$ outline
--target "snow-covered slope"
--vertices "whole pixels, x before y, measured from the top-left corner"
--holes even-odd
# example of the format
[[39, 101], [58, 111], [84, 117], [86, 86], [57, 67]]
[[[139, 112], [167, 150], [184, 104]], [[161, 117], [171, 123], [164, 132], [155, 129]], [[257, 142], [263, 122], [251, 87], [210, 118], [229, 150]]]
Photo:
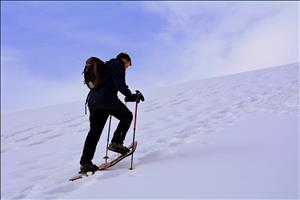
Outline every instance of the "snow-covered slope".
[[[211, 79], [190, 82], [175, 86], [143, 91], [146, 101], [139, 105], [137, 136], [139, 145], [135, 155], [134, 171], [128, 170], [129, 158], [107, 171], [99, 172], [93, 176], [70, 183], [67, 179], [78, 171], [83, 142], [89, 129], [88, 115], [84, 115], [84, 102], [79, 102], [1, 115], [1, 199], [55, 199], [124, 198], [289, 198], [299, 198], [299, 135], [299, 63], [267, 69]], [[100, 163], [105, 152], [107, 129], [106, 124], [94, 159], [94, 163]], [[132, 136], [132, 130], [129, 131], [126, 143], [130, 143]], [[114, 118], [112, 127], [116, 127], [117, 120]], [[130, 103], [129, 107], [133, 110], [134, 106]]]

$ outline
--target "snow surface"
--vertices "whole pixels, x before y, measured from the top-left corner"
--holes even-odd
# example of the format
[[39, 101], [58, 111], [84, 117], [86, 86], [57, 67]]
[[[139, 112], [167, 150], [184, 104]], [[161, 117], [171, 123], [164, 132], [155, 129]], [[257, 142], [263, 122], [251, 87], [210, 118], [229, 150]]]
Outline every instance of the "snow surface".
[[[107, 171], [99, 172], [92, 176], [73, 182], [67, 181], [71, 176], [77, 173], [83, 144], [89, 128], [88, 115], [84, 115], [84, 101], [1, 115], [1, 199], [55, 199], [148, 198], [210, 198], [243, 199], [247, 198], [274, 199], [299, 198], [299, 63], [262, 70], [204, 80], [195, 81], [174, 86], [143, 91], [146, 101], [139, 104], [137, 131], [138, 148], [134, 156], [134, 170], [128, 170], [130, 159], [126, 159]], [[106, 124], [93, 161], [97, 163], [102, 162], [105, 151], [107, 128]], [[132, 128], [126, 140], [127, 145], [132, 141]], [[117, 120], [113, 119], [112, 128], [116, 127]], [[133, 112], [134, 103], [129, 105]]]

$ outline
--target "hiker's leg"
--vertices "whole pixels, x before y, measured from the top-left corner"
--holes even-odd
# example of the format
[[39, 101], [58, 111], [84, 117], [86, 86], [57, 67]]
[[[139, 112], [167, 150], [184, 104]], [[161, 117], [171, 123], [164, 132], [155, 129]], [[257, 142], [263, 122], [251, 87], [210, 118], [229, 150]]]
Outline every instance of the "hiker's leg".
[[133, 117], [132, 113], [120, 100], [117, 105], [114, 108], [111, 113], [113, 116], [120, 120], [120, 121], [117, 128], [114, 133], [114, 135], [111, 142], [116, 143], [123, 144], [124, 141], [128, 130], [130, 127]]
[[98, 110], [94, 111], [90, 111], [90, 129], [86, 138], [84, 145], [82, 156], [80, 162], [80, 164], [84, 164], [91, 163], [92, 159], [93, 159], [97, 144], [100, 138], [102, 131], [104, 127], [109, 114], [108, 113], [107, 111], [101, 110]]

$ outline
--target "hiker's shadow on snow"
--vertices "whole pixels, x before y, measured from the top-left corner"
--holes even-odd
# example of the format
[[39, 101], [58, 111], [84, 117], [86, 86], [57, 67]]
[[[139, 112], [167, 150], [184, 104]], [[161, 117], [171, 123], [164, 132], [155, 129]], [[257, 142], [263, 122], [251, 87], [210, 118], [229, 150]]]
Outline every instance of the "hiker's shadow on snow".
[[153, 151], [140, 156], [136, 156], [135, 162], [134, 162], [137, 167], [142, 165], [151, 163], [158, 162], [162, 160], [166, 160], [173, 159], [176, 157], [180, 157], [182, 155], [178, 154], [176, 156], [175, 152], [170, 152], [166, 153], [161, 151], [162, 150], [155, 150], [157, 151]]
[[[242, 158], [241, 157], [241, 153], [243, 155], [251, 155], [253, 151], [257, 152], [261, 152], [263, 153], [266, 149], [267, 148], [265, 144], [258, 144], [260, 143], [254, 144], [235, 144], [233, 145], [231, 144], [219, 146], [218, 143], [215, 143], [204, 146], [203, 147], [203, 148], [198, 149], [197, 152], [194, 151], [186, 152], [186, 156], [190, 156], [191, 157], [196, 153], [197, 153], [197, 158], [203, 158], [203, 161], [207, 162], [207, 157], [211, 161], [216, 158], [221, 159], [227, 160], [227, 157], [235, 157], [238, 159]], [[246, 157], [243, 157], [248, 160], [249, 158], [249, 160], [252, 158], [244, 156]]]
[[100, 172], [102, 173], [101, 176], [97, 177], [97, 179], [101, 180], [105, 179], [109, 179], [120, 176], [120, 175], [124, 174], [122, 169], [127, 167], [125, 166], [118, 166], [117, 168], [117, 165], [114, 169], [113, 167], [111, 168]]
[[197, 156], [195, 162], [201, 160], [201, 156], [203, 158], [203, 162], [213, 162], [214, 159], [225, 159], [225, 161], [227, 157], [235, 157], [240, 158], [240, 154], [251, 154], [251, 152], [256, 151], [265, 152], [266, 148], [264, 144], [247, 144], [225, 145], [219, 146], [215, 143], [202, 143], [203, 146], [198, 148], [197, 150], [192, 149], [186, 150], [183, 152], [172, 152], [164, 153], [160, 150], [158, 150], [145, 154], [141, 156], [136, 156], [136, 160], [134, 162], [134, 166], [138, 167], [152, 163], [183, 158], [183, 159], [187, 159], [190, 161]]

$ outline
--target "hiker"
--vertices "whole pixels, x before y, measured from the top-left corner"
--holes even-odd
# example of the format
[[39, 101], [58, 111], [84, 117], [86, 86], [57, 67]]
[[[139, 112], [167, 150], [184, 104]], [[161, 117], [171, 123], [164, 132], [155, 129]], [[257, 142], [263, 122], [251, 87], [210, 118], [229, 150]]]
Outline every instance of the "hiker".
[[90, 90], [87, 100], [88, 106], [90, 113], [89, 122], [90, 120], [90, 129], [86, 138], [80, 162], [81, 167], [80, 168], [81, 172], [95, 171], [99, 168], [92, 163], [97, 144], [109, 115], [111, 115], [120, 120], [116, 130], [115, 131], [108, 149], [123, 154], [129, 153], [129, 149], [123, 145], [127, 132], [130, 127], [133, 117], [132, 113], [118, 97], [116, 93], [121, 92], [125, 97], [125, 102], [138, 102], [142, 100], [137, 93], [133, 94], [126, 84], [125, 75], [125, 71], [131, 64], [131, 59], [129, 55], [125, 53], [121, 53], [116, 57], [103, 64], [103, 71], [102, 71], [105, 80], [103, 84], [96, 89]]

